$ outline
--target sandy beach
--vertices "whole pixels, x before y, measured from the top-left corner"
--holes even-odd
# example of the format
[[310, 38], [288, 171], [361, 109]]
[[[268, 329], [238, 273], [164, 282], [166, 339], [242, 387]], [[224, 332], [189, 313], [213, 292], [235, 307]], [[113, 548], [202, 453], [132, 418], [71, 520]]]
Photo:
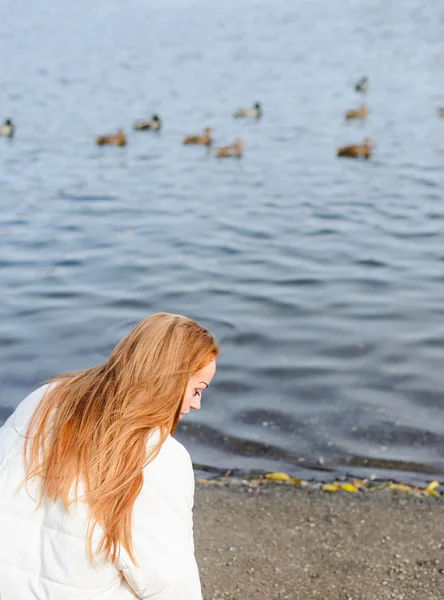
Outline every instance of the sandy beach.
[[419, 498], [389, 490], [367, 494], [329, 493], [272, 482], [255, 487], [244, 484], [196, 484], [195, 507], [195, 529], [196, 549], [205, 600], [307, 600], [311, 599], [334, 600], [442, 600], [444, 596], [444, 498]]

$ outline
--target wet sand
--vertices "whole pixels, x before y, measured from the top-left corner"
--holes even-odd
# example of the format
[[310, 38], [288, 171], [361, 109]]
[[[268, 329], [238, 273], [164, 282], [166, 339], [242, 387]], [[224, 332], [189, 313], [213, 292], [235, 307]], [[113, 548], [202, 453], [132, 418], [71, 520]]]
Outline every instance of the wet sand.
[[311, 599], [334, 600], [442, 600], [444, 596], [444, 498], [418, 498], [388, 490], [369, 494], [329, 493], [271, 482], [255, 488], [240, 484], [196, 484], [195, 507], [195, 530], [196, 550], [201, 576], [204, 600], [307, 600]]

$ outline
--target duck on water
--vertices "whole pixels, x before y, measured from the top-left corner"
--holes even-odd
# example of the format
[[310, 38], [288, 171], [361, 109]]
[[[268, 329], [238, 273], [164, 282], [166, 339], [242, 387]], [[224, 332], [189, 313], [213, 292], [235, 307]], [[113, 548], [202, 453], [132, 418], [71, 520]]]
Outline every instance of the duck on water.
[[15, 132], [15, 125], [12, 119], [6, 119], [3, 124], [4, 125], [0, 125], [0, 135], [12, 138]]
[[243, 154], [244, 149], [243, 142], [241, 138], [237, 138], [233, 144], [217, 148], [215, 152], [215, 157], [233, 157], [240, 158]]
[[183, 138], [183, 144], [188, 145], [193, 144], [210, 146], [212, 143], [212, 132], [211, 128], [206, 127], [202, 135], [197, 135], [187, 136]]
[[255, 118], [257, 119], [261, 117], [263, 113], [262, 105], [257, 101], [254, 105], [248, 108], [240, 108], [236, 110], [232, 115], [236, 118]]
[[374, 141], [370, 138], [365, 138], [362, 144], [358, 144], [347, 146], [341, 147], [337, 149], [337, 157], [360, 158], [368, 159], [371, 157]]
[[364, 76], [357, 82], [355, 86], [355, 90], [359, 92], [364, 92], [368, 91], [369, 85], [369, 80], [367, 76]]
[[108, 135], [100, 136], [96, 137], [96, 141], [97, 145], [109, 145], [124, 146], [127, 144], [127, 140], [125, 132], [120, 128], [115, 135]]
[[162, 119], [156, 114], [154, 114], [151, 119], [139, 120], [134, 123], [133, 130], [148, 130], [159, 131], [162, 126]]

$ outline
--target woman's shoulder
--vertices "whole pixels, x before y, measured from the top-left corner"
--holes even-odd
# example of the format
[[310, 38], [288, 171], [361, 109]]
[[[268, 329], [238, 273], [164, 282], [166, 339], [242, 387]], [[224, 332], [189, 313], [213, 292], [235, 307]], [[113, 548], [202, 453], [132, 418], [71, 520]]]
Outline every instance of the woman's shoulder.
[[[182, 444], [172, 437], [168, 436], [162, 445], [158, 454], [146, 466], [144, 470], [144, 485], [145, 491], [149, 488], [155, 488], [159, 491], [162, 490], [167, 494], [177, 494], [181, 488], [191, 502], [194, 494], [194, 473], [191, 458], [187, 450]], [[149, 439], [148, 448], [152, 447], [156, 439], [160, 441], [160, 432], [153, 432]]]
[[35, 410], [50, 386], [50, 384], [44, 384], [31, 392], [23, 399], [5, 423], [5, 429], [12, 428], [16, 431], [22, 432], [22, 429], [27, 426]]
[[[181, 470], [184, 468], [192, 468], [191, 456], [183, 445], [170, 435], [168, 436], [162, 445], [158, 454], [147, 466], [148, 467], [152, 464], [162, 465], [163, 468], [169, 468], [175, 470]], [[149, 451], [156, 446], [160, 441], [161, 435], [160, 430], [154, 430], [149, 437], [147, 447]]]

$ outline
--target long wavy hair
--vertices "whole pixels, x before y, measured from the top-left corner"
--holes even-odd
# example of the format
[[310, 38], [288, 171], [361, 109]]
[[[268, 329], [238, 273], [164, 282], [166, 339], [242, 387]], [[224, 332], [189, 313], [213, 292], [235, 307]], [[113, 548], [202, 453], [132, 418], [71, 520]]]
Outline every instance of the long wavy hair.
[[[104, 532], [95, 551], [114, 564], [118, 562], [120, 546], [125, 549], [136, 565], [132, 541], [132, 508], [143, 484], [143, 468], [159, 454], [162, 443], [176, 430], [187, 385], [192, 375], [218, 356], [219, 346], [208, 330], [187, 317], [160, 312], [142, 321], [116, 346], [105, 363], [79, 372], [62, 373], [53, 378], [50, 385], [30, 421], [25, 442], [26, 483], [35, 477], [38, 481], [39, 504], [46, 498], [53, 502], [62, 501], [66, 509], [81, 498], [87, 502], [90, 516], [87, 531], [88, 556], [94, 565], [93, 534], [98, 524]], [[160, 431], [159, 443], [147, 450], [148, 437], [155, 428]]]

